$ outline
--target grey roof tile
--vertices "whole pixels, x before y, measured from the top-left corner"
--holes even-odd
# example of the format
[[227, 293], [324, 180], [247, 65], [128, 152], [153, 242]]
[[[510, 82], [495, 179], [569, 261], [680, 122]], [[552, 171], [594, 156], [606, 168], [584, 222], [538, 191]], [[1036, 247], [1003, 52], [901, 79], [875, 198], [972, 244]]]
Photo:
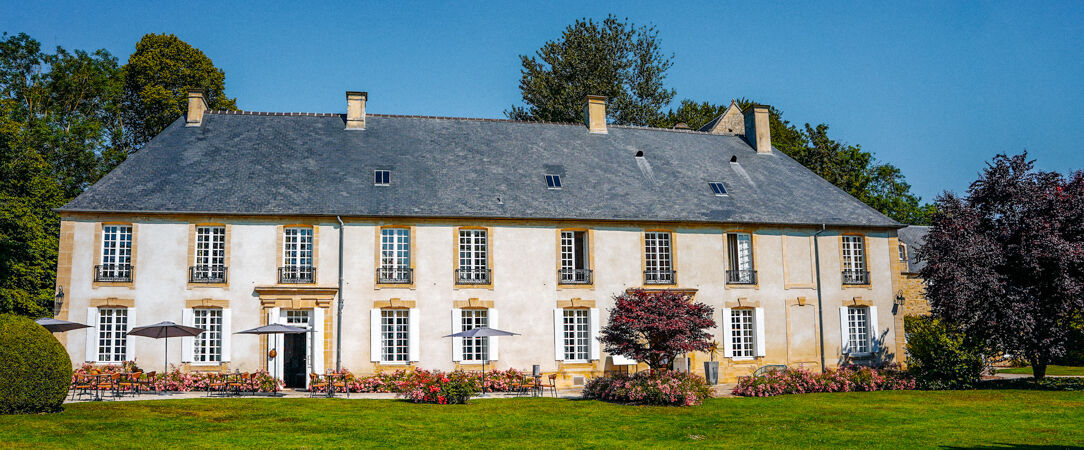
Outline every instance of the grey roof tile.
[[908, 266], [908, 273], [918, 273], [925, 265], [925, 261], [921, 261], [916, 258], [917, 252], [924, 244], [925, 238], [930, 228], [929, 226], [921, 226], [911, 225], [898, 230], [898, 239], [907, 246]]
[[[345, 130], [342, 114], [230, 114], [206, 113], [201, 127], [186, 127], [180, 119], [60, 211], [195, 213], [262, 215], [321, 215], [419, 217], [469, 217], [851, 225], [898, 228], [897, 223], [831, 185], [779, 151], [758, 155], [742, 137], [660, 129], [610, 126], [607, 134], [590, 134], [579, 124], [551, 124], [485, 119], [427, 118], [408, 116], [368, 115], [365, 131]], [[556, 168], [562, 169], [562, 190], [548, 190], [543, 177]], [[392, 169], [391, 187], [373, 186], [374, 169]], [[633, 156], [642, 150], [656, 181], [649, 181]], [[730, 196], [714, 196], [707, 182], [722, 181]]]

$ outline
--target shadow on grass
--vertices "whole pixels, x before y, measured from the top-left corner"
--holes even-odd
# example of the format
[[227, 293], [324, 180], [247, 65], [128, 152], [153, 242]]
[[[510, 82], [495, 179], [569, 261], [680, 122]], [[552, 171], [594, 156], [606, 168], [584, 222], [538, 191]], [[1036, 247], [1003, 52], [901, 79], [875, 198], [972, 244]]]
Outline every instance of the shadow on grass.
[[1035, 445], [1019, 444], [995, 443], [994, 444], [978, 446], [944, 446], [941, 448], [952, 449], [1037, 449], [1080, 449], [1084, 447], [1063, 445]]

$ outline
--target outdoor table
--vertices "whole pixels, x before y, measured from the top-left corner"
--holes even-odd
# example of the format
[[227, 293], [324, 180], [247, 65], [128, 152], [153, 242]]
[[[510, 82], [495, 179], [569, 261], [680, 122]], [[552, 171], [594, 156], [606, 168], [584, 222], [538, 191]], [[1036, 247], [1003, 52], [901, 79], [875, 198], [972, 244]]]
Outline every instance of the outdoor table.
[[94, 374], [88, 375], [94, 378], [93, 389], [95, 393], [95, 397], [90, 401], [104, 401], [100, 394], [100, 385], [102, 377], [108, 377], [112, 374], [104, 374], [100, 373], [98, 374]]
[[327, 386], [327, 398], [334, 398], [336, 388], [334, 383], [337, 377], [341, 376], [345, 380], [345, 375], [339, 375], [331, 373], [328, 374], [318, 375], [318, 380], [321, 380], [325, 382]]

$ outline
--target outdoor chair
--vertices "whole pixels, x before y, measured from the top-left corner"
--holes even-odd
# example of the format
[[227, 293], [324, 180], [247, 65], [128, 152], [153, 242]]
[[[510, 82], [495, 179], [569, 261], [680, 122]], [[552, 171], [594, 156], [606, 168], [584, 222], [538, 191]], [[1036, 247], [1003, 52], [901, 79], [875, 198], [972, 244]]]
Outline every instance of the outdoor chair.
[[140, 390], [146, 392], [152, 392], [157, 393], [156, 378], [157, 372], [153, 371], [146, 374], [145, 378], [141, 376], [141, 377], [137, 379], [140, 386]]
[[134, 395], [138, 395], [140, 390], [140, 385], [139, 380], [142, 375], [141, 370], [130, 374], [126, 374], [120, 381], [117, 388], [120, 391]]
[[340, 376], [338, 379], [332, 378], [331, 382], [331, 386], [335, 391], [337, 393], [341, 392], [345, 393], [347, 398], [351, 395], [348, 386], [348, 381], [346, 376]]
[[73, 401], [77, 396], [92, 395], [91, 391], [94, 387], [92, 378], [87, 375], [80, 375], [76, 377], [71, 386], [72, 396]]
[[310, 397], [315, 397], [318, 395], [327, 395], [329, 385], [326, 379], [322, 380], [319, 374], [311, 373], [309, 375], [310, 380], [309, 387], [309, 391]]
[[557, 374], [552, 374], [548, 376], [548, 383], [540, 383], [538, 387], [541, 394], [544, 395], [546, 389], [550, 389], [555, 399], [557, 397], [557, 393], [556, 382]]
[[111, 391], [115, 399], [118, 395], [118, 386], [121, 373], [113, 373], [102, 379], [97, 382], [96, 389], [100, 391]]
[[210, 374], [207, 384], [207, 396], [210, 397], [216, 392], [223, 393], [228, 391], [228, 385], [227, 383], [228, 375], [216, 374]]

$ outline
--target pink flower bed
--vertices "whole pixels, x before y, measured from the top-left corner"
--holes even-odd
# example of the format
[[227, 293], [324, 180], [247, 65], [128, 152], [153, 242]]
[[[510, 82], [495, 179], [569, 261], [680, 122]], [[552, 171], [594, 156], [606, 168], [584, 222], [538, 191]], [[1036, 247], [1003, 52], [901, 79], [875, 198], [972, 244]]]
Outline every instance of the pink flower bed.
[[[331, 373], [346, 376], [347, 385], [351, 392], [370, 393], [405, 393], [413, 391], [419, 386], [431, 380], [434, 373], [442, 373], [422, 369], [410, 370], [399, 369], [392, 372], [384, 372], [366, 376], [356, 376], [346, 369]], [[527, 373], [516, 369], [488, 371], [485, 374], [485, 384], [487, 392], [505, 392], [513, 390], [514, 383], [523, 380]], [[477, 371], [456, 371], [451, 373], [460, 374], [456, 377], [469, 378], [481, 388], [481, 373]]]
[[[181, 392], [206, 390], [213, 374], [200, 372], [185, 372], [172, 365], [169, 373], [156, 373], [154, 381], [155, 389], [161, 391], [176, 391]], [[96, 370], [99, 374], [130, 373], [140, 370], [133, 361], [127, 361], [120, 364], [98, 365], [85, 363], [73, 372], [73, 381]], [[246, 391], [270, 392], [274, 390], [274, 378], [266, 371], [261, 370], [253, 373], [242, 389]], [[284, 387], [282, 380], [277, 380], [279, 391]], [[145, 372], [141, 377], [146, 378], [149, 374]]]
[[830, 369], [821, 374], [798, 369], [766, 373], [762, 376], [741, 378], [732, 393], [740, 396], [763, 397], [788, 394], [893, 390], [911, 390], [916, 388], [916, 383], [913, 377], [893, 365], [881, 369], [862, 366], [846, 366], [838, 369]]
[[711, 396], [711, 389], [702, 377], [694, 374], [659, 370], [639, 372], [631, 375], [619, 374], [591, 379], [585, 386], [583, 392], [583, 398], [630, 404], [685, 406], [698, 405]]

